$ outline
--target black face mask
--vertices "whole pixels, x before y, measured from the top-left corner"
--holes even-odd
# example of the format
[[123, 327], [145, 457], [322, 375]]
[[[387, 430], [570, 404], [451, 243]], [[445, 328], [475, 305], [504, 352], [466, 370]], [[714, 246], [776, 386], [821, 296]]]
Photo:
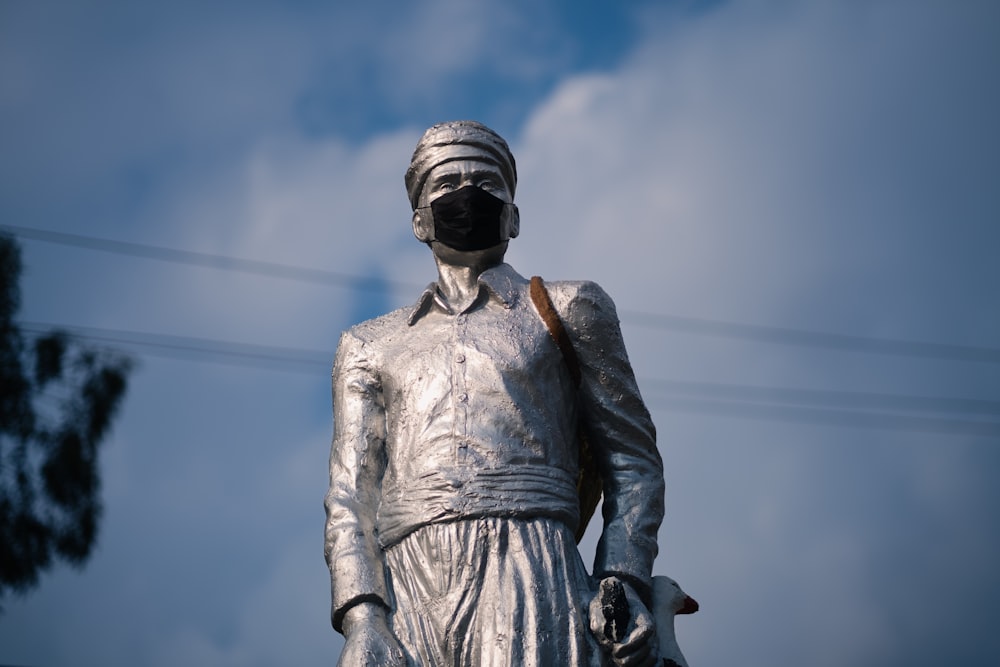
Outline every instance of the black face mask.
[[430, 207], [433, 214], [435, 239], [455, 250], [466, 251], [482, 250], [495, 246], [503, 241], [501, 230], [501, 216], [506, 203], [478, 186], [466, 186], [446, 194], [433, 201]]

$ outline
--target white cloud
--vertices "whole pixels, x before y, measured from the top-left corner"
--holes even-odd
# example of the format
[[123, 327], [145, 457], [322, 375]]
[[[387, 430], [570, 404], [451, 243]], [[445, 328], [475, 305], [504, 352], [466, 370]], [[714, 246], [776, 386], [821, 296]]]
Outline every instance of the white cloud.
[[[900, 162], [897, 153], [936, 127], [938, 115], [925, 115], [899, 96], [916, 91], [906, 81], [913, 60], [926, 63], [922, 42], [937, 16], [888, 3], [862, 8], [816, 3], [755, 11], [743, 5], [722, 8], [689, 24], [652, 23], [643, 46], [617, 72], [568, 78], [530, 118], [515, 146], [520, 168], [523, 236], [512, 245], [511, 260], [525, 272], [556, 278], [596, 278], [627, 308], [863, 334], [929, 338], [920, 304], [901, 301], [920, 266], [910, 258], [934, 252], [921, 239], [942, 224], [921, 205], [927, 168]], [[706, 605], [702, 616], [683, 621], [690, 631], [689, 657], [705, 662], [748, 662], [752, 664], [824, 664], [890, 661], [909, 654], [890, 631], [893, 601], [879, 598], [872, 582], [891, 575], [880, 552], [896, 548], [881, 532], [901, 517], [836, 510], [844, 495], [861, 492], [875, 503], [885, 465], [860, 462], [854, 470], [834, 452], [854, 441], [882, 443], [879, 433], [741, 421], [677, 419], [657, 410], [669, 470], [684, 462], [695, 472], [672, 486], [668, 498], [677, 535], [665, 534], [663, 567]], [[355, 149], [338, 142], [263, 141], [228, 186], [185, 206], [188, 230], [211, 230], [220, 251], [361, 272], [378, 266], [389, 277], [405, 279], [431, 258], [410, 238], [399, 176], [417, 133], [406, 130]], [[635, 330], [625, 323], [639, 375], [778, 385], [935, 392], [933, 369], [915, 375], [923, 387], [892, 382], [903, 363], [672, 336]], [[288, 322], [322, 329], [325, 314], [310, 299], [271, 285], [265, 295], [282, 309], [264, 314], [252, 312], [254, 299], [229, 296], [222, 321], [276, 333]], [[794, 632], [740, 624], [769, 599], [778, 600], [769, 612]], [[231, 287], [221, 284], [218, 293], [203, 291], [205, 319]], [[228, 211], [248, 224], [209, 226], [209, 221]], [[830, 478], [830, 465], [848, 466], [853, 482]], [[958, 510], [941, 493], [935, 510], [949, 517]], [[759, 642], [786, 642], [777, 656]], [[911, 498], [902, 496], [899, 511], [914, 511]], [[910, 130], [897, 126], [904, 110]], [[959, 223], [975, 228], [982, 217]], [[911, 22], [898, 28], [901, 11]], [[351, 224], [322, 224], [332, 217]]]
[[[998, 105], [996, 86], [984, 91], [970, 74], [991, 31], [978, 24], [977, 11], [890, 2], [853, 5], [822, 3], [726, 5], [693, 21], [650, 14], [645, 41], [617, 72], [567, 79], [532, 116], [516, 147], [521, 177], [522, 236], [510, 253], [517, 265], [552, 278], [597, 278], [624, 308], [864, 335], [961, 342], [962, 322], [997, 333], [1000, 321], [981, 317], [1000, 277], [973, 239], [986, 232], [995, 213], [987, 190], [951, 176], [956, 153], [997, 174], [975, 136], [996, 148], [998, 135], [987, 123], [963, 126], [974, 105]], [[894, 527], [920, 530], [926, 512], [983, 527], [989, 520], [959, 498], [985, 489], [979, 481], [964, 489], [960, 480], [969, 462], [953, 448], [954, 438], [938, 437], [929, 449], [915, 449], [904, 435], [856, 429], [784, 425], [707, 416], [694, 420], [656, 409], [671, 483], [662, 567], [696, 597], [704, 591], [705, 615], [678, 623], [683, 628], [710, 625], [690, 634], [689, 659], [721, 664], [896, 664], [917, 658], [911, 644], [930, 629], [914, 621], [903, 629], [893, 622], [905, 597], [886, 595], [910, 575], [932, 580], [942, 558], [913, 558]], [[708, 379], [737, 383], [927, 394], [967, 394], [989, 368], [948, 369], [911, 359], [900, 360], [707, 339], [637, 329], [625, 318], [626, 333], [639, 376]], [[895, 465], [915, 465], [934, 502], [885, 481], [896, 476], [892, 466], [861, 456], [837, 467], [850, 477], [833, 479], [831, 465], [844, 447], [890, 447]], [[891, 509], [868, 514], [842, 501], [854, 493]], [[934, 238], [965, 259], [940, 271], [933, 265], [941, 247]], [[940, 217], [952, 196], [963, 200], [963, 217]], [[952, 470], [947, 478], [927, 486], [926, 470]], [[962, 305], [940, 299], [942, 281], [953, 288]], [[979, 554], [996, 551], [996, 534], [972, 548]], [[889, 562], [910, 558], [905, 576]], [[993, 580], [981, 566], [967, 576]], [[949, 551], [970, 540], [953, 534]]]

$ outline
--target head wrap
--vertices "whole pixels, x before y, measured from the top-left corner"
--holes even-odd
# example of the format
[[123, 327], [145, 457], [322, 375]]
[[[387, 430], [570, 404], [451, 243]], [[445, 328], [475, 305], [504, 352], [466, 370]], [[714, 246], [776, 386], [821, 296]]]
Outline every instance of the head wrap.
[[516, 168], [514, 158], [505, 140], [491, 129], [475, 121], [451, 121], [434, 125], [425, 132], [416, 147], [405, 175], [405, 183], [411, 206], [415, 210], [426, 179], [433, 168], [445, 162], [460, 159], [476, 159], [496, 164], [513, 197], [516, 185]]

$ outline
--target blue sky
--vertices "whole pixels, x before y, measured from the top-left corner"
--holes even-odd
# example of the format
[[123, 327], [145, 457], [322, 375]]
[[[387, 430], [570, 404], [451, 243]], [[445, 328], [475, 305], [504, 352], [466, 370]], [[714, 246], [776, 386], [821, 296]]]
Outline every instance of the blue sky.
[[[1000, 83], [1000, 14], [993, 3], [911, 1], [484, 3], [436, 2], [172, 4], [146, 8], [130, 3], [4, 3], [0, 11], [0, 224], [338, 272], [382, 282], [384, 290], [360, 290], [48, 243], [21, 234], [25, 263], [23, 321], [83, 327], [123, 340], [126, 332], [195, 338], [255, 345], [255, 360], [118, 342], [139, 360], [122, 413], [102, 453], [105, 513], [98, 548], [83, 571], [57, 566], [27, 598], [9, 600], [0, 623], [0, 663], [31, 665], [330, 665], [342, 645], [328, 621], [329, 590], [321, 539], [330, 426], [328, 369], [340, 331], [354, 322], [411, 302], [434, 274], [429, 252], [412, 238], [402, 176], [420, 131], [437, 120], [476, 117], [506, 135], [518, 159], [522, 232], [507, 256], [523, 275], [596, 280], [616, 299], [631, 357], [656, 423], [667, 472], [667, 510], [655, 572], [672, 576], [703, 605], [699, 614], [677, 620], [680, 643], [692, 665], [990, 665], [1000, 651], [995, 625], [1000, 563], [1000, 352], [1000, 199]], [[273, 348], [305, 349], [311, 364], [268, 363], [258, 357]]]

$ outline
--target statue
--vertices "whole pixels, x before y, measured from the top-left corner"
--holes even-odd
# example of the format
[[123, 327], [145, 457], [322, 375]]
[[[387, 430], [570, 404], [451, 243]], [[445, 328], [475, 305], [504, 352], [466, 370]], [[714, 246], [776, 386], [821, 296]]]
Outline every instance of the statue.
[[[652, 421], [641, 399], [623, 343], [613, 302], [594, 282], [529, 282], [503, 261], [509, 241], [519, 234], [519, 212], [513, 201], [517, 181], [515, 161], [505, 141], [489, 128], [468, 120], [431, 126], [418, 142], [405, 177], [415, 237], [430, 246], [439, 275], [413, 305], [352, 327], [341, 336], [333, 372], [334, 438], [331, 452], [325, 547], [332, 580], [332, 623], [347, 638], [340, 665], [571, 666], [662, 665], [653, 615], [653, 564], [663, 512], [663, 473]], [[604, 524], [591, 577], [575, 545], [602, 490]], [[669, 622], [681, 606], [672, 597]]]

